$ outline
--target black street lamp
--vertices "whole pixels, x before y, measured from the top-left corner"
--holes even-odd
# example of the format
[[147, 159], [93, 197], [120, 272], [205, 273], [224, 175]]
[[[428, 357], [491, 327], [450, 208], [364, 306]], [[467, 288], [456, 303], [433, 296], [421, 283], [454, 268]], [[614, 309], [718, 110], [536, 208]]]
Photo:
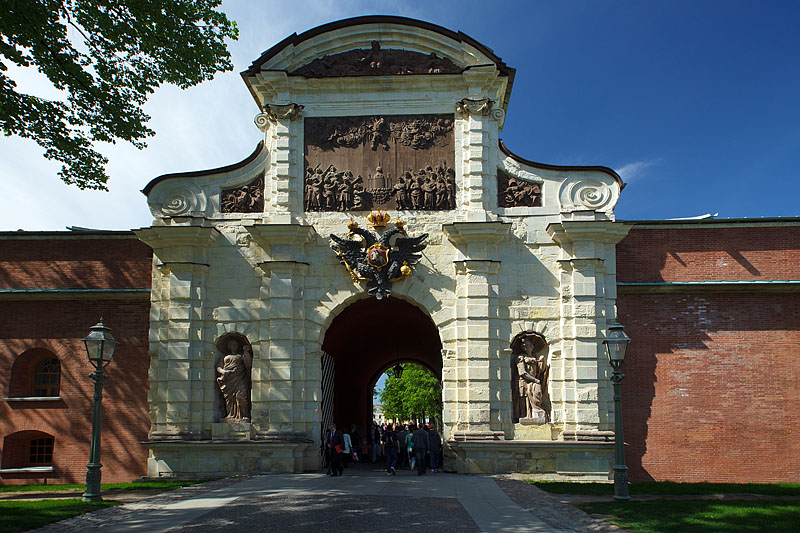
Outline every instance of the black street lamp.
[[98, 324], [90, 328], [90, 332], [88, 336], [82, 339], [85, 345], [90, 363], [95, 367], [95, 371], [89, 376], [95, 381], [94, 398], [94, 405], [90, 457], [87, 467], [86, 480], [86, 489], [83, 497], [83, 501], [97, 501], [102, 500], [101, 493], [101, 466], [100, 460], [101, 428], [101, 419], [102, 409], [101, 405], [103, 383], [106, 378], [103, 369], [110, 363], [118, 343], [113, 337], [101, 318]]
[[403, 368], [400, 363], [397, 363], [392, 369], [392, 373], [393, 375], [396, 379], [400, 379], [401, 377], [403, 372]]
[[615, 410], [615, 453], [614, 478], [614, 499], [621, 500], [629, 500], [627, 468], [625, 464], [622, 415], [621, 406], [621, 382], [624, 377], [621, 370], [628, 344], [631, 340], [625, 333], [622, 325], [615, 321], [608, 329], [604, 343], [613, 371], [611, 379], [613, 383]]

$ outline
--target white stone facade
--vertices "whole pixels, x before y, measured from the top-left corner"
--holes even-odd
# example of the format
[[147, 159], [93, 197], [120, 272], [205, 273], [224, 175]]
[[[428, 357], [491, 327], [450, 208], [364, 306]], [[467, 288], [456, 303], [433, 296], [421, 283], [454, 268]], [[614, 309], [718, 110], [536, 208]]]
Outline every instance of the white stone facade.
[[[354, 283], [329, 246], [329, 233], [344, 234], [351, 216], [365, 227], [364, 212], [303, 212], [304, 117], [453, 113], [457, 206], [451, 211], [391, 211], [392, 218], [405, 220], [409, 234], [430, 233], [423, 256], [410, 278], [392, 284], [393, 296], [409, 301], [432, 317], [442, 341], [443, 429], [451, 468], [466, 472], [524, 470], [562, 477], [574, 474], [595, 477], [607, 476], [612, 450], [602, 441], [614, 427], [609, 367], [601, 345], [607, 324], [615, 317], [615, 244], [628, 232], [612, 215], [623, 184], [615, 172], [599, 167], [575, 168], [535, 164], [508, 154], [499, 142], [511, 80], [494, 58], [468, 40], [461, 41], [425, 26], [380, 17], [295, 39], [245, 76], [263, 112], [255, 118], [265, 140], [246, 162], [223, 170], [161, 177], [146, 188], [154, 225], [136, 232], [154, 251], [150, 344], [151, 475], [183, 475], [241, 471], [303, 471], [317, 468], [321, 394], [320, 355], [327, 326], [350, 303], [368, 297], [362, 284]], [[227, 447], [212, 440], [212, 424], [218, 423], [219, 401], [215, 382], [216, 340], [228, 331], [246, 335], [253, 347], [251, 436]], [[310, 78], [286, 74], [318, 57], [366, 47], [377, 39], [384, 49], [404, 49], [448, 58], [465, 70], [460, 74]], [[551, 423], [539, 428], [524, 428], [511, 422], [510, 340], [518, 332], [532, 329], [544, 334], [549, 344]], [[220, 191], [249, 183], [263, 173], [265, 180], [265, 209], [258, 213], [221, 213]], [[497, 171], [541, 186], [541, 207], [498, 207]], [[489, 109], [457, 104], [465, 99], [493, 104]]]

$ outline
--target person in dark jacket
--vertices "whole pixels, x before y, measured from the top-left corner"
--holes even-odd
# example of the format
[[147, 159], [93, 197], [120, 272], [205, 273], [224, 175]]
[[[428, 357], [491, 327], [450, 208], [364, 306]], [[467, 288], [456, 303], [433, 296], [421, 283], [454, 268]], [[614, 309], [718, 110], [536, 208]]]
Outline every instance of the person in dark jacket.
[[439, 472], [439, 465], [441, 458], [442, 443], [441, 438], [435, 426], [431, 424], [428, 435], [429, 439], [429, 446], [430, 464], [431, 472]]
[[341, 457], [341, 454], [344, 447], [344, 440], [342, 432], [336, 429], [336, 424], [332, 422], [329, 426], [330, 435], [328, 439], [327, 446], [330, 454], [331, 462], [331, 477], [340, 476], [343, 474], [343, 469]]
[[413, 434], [412, 441], [413, 439], [413, 449], [416, 459], [417, 472], [418, 476], [425, 474], [426, 470], [426, 457], [429, 446], [429, 441], [428, 434], [421, 425]]
[[396, 435], [391, 424], [387, 426], [383, 436], [386, 462], [386, 467], [387, 475], [396, 475], [398, 445]]

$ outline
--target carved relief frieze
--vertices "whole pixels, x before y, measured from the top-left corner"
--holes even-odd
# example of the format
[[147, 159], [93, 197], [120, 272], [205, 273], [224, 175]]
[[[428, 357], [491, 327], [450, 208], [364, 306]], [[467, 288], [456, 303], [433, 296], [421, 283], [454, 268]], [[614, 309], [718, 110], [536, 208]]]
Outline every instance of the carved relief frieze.
[[405, 50], [393, 49], [381, 49], [379, 41], [372, 41], [370, 49], [358, 49], [324, 56], [314, 60], [290, 73], [308, 78], [320, 78], [333, 77], [398, 75], [419, 74], [458, 74], [463, 70], [449, 59], [437, 56], [433, 53], [429, 54]]
[[305, 119], [305, 159], [304, 202], [306, 211], [339, 211], [381, 209], [447, 210], [455, 208], [455, 181], [452, 115], [389, 115], [361, 117], [315, 117]]
[[542, 203], [541, 184], [525, 181], [521, 179], [510, 175], [502, 170], [498, 169], [497, 175], [498, 183], [498, 207], [540, 207]]
[[249, 183], [240, 187], [229, 189], [223, 189], [221, 193], [220, 203], [221, 213], [256, 213], [263, 212], [264, 208], [264, 177], [263, 174], [258, 177]]

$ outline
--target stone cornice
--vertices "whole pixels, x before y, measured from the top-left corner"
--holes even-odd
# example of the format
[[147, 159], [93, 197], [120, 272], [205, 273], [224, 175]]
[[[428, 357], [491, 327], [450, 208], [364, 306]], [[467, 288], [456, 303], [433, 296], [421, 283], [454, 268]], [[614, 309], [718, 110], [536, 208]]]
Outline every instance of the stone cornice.
[[581, 241], [596, 241], [611, 244], [615, 244], [623, 239], [633, 226], [628, 224], [606, 221], [561, 221], [563, 222], [550, 224], [546, 229], [547, 232], [554, 241], [562, 245], [572, 242]]
[[497, 222], [454, 222], [454, 223], [443, 225], [442, 229], [450, 241], [456, 246], [467, 245], [474, 243], [495, 244], [502, 242], [508, 234], [511, 227], [511, 223]]
[[204, 248], [213, 245], [220, 236], [220, 232], [212, 227], [188, 226], [155, 226], [151, 227], [134, 230], [134, 232], [140, 240], [155, 250], [167, 247], [182, 246], [200, 247]]
[[289, 224], [254, 224], [245, 226], [245, 228], [257, 243], [263, 247], [270, 246], [275, 244], [294, 245], [302, 245], [311, 241], [317, 233], [311, 225]]

